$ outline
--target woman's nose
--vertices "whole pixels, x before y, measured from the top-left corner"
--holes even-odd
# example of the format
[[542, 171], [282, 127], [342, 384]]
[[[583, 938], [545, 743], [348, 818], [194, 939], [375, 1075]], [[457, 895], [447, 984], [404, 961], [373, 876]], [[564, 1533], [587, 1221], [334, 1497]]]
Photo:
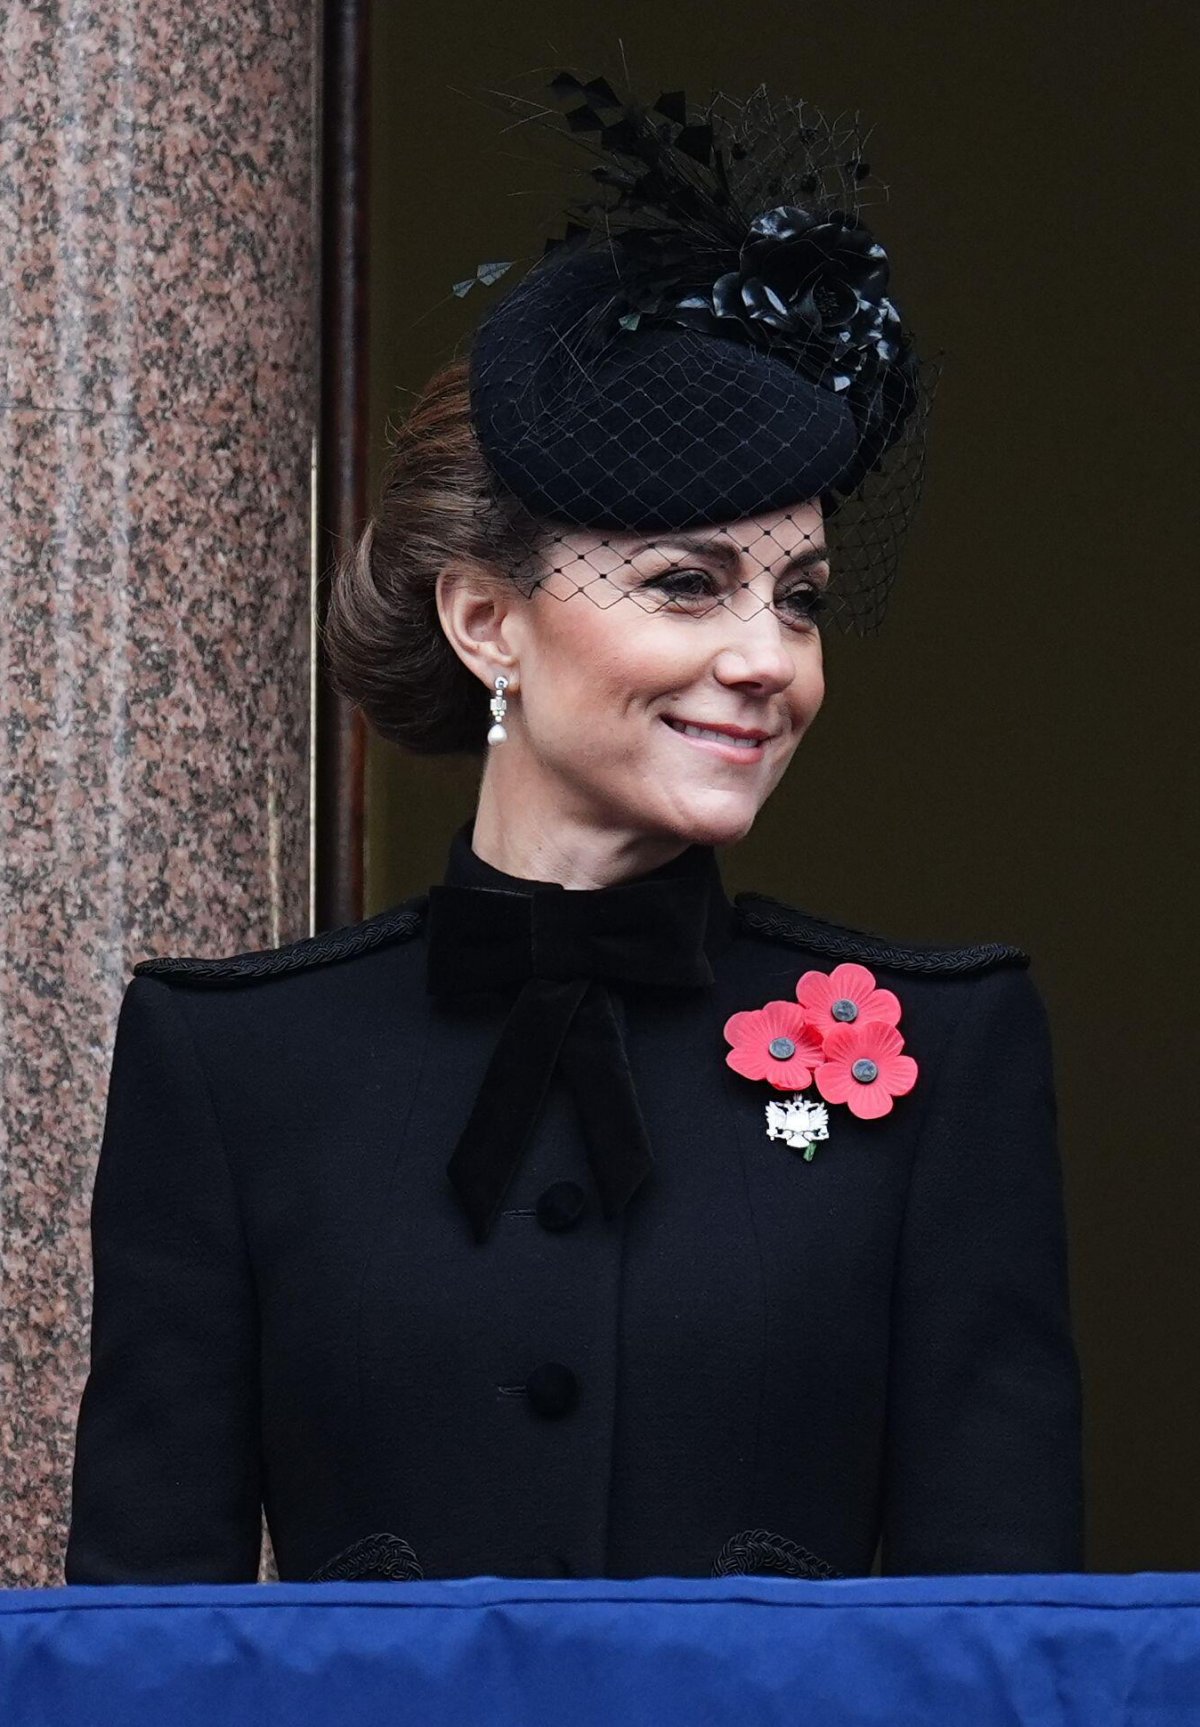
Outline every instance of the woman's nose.
[[782, 627], [770, 605], [764, 605], [750, 616], [743, 613], [729, 614], [726, 643], [714, 664], [714, 672], [719, 681], [731, 684], [751, 683], [771, 691], [783, 690], [792, 682], [796, 674], [795, 660], [782, 636]]

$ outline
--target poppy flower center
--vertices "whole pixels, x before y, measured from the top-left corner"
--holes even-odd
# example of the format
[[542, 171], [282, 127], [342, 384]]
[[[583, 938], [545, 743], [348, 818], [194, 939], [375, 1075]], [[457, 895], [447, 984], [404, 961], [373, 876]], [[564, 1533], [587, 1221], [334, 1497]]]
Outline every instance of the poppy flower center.
[[851, 1072], [854, 1079], [862, 1083], [869, 1083], [875, 1080], [878, 1074], [878, 1066], [874, 1061], [868, 1058], [860, 1058], [854, 1062], [851, 1068]]
[[776, 1060], [785, 1060], [790, 1058], [795, 1054], [796, 1046], [794, 1041], [784, 1036], [778, 1036], [771, 1040], [768, 1047], [770, 1055]]
[[843, 1022], [854, 1022], [858, 1016], [858, 1006], [854, 1001], [843, 998], [833, 1002], [830, 1009], [831, 1016], [836, 1020]]

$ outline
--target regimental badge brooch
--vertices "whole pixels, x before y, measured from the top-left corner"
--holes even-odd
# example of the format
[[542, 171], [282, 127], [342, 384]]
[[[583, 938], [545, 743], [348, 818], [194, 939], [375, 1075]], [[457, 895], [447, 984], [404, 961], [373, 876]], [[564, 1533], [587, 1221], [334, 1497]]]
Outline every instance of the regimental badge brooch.
[[[771, 1000], [761, 1008], [734, 1013], [726, 1022], [727, 1064], [749, 1080], [766, 1080], [775, 1090], [794, 1094], [766, 1105], [767, 1137], [783, 1140], [811, 1161], [818, 1142], [829, 1139], [827, 1104], [844, 1104], [862, 1120], [881, 1118], [892, 1110], [894, 1098], [912, 1091], [919, 1070], [916, 1061], [906, 1053], [900, 1031], [901, 1003], [892, 991], [878, 987], [871, 971], [856, 962], [844, 962], [828, 973], [810, 969], [797, 981], [794, 1000]], [[814, 1083], [824, 1103], [801, 1095]]]

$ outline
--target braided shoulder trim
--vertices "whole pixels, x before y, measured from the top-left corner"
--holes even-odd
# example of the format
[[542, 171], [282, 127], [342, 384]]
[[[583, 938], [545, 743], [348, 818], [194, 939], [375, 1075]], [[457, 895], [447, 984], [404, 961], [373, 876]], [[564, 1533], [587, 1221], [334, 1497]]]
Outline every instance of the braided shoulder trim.
[[814, 1580], [840, 1579], [844, 1575], [829, 1562], [794, 1540], [765, 1529], [760, 1528], [738, 1532], [726, 1541], [712, 1566], [711, 1576], [759, 1574], [778, 1574]]
[[386, 944], [412, 938], [423, 926], [428, 896], [419, 895], [365, 921], [295, 941], [280, 948], [251, 952], [224, 958], [162, 957], [140, 961], [133, 969], [133, 976], [153, 975], [197, 984], [219, 984], [273, 978], [362, 955]]
[[345, 1581], [397, 1581], [424, 1580], [423, 1569], [411, 1545], [403, 1538], [389, 1532], [380, 1532], [358, 1540], [332, 1557], [309, 1576], [308, 1582], [319, 1583]]
[[966, 975], [1006, 964], [1027, 966], [1032, 962], [1029, 953], [1014, 945], [997, 942], [942, 947], [893, 942], [885, 937], [817, 918], [765, 895], [744, 893], [736, 895], [734, 902], [740, 925], [756, 935], [808, 948], [836, 959], [875, 963], [905, 971], [933, 975]]

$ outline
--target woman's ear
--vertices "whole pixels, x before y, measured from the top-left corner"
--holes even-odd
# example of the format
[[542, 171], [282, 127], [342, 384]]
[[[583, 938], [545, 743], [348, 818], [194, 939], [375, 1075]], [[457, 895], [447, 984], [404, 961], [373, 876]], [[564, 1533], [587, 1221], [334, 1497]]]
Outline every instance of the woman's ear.
[[514, 585], [468, 565], [448, 565], [439, 572], [434, 592], [442, 630], [461, 661], [491, 689], [498, 673], [506, 676], [515, 690], [517, 678], [513, 621], [520, 594]]

